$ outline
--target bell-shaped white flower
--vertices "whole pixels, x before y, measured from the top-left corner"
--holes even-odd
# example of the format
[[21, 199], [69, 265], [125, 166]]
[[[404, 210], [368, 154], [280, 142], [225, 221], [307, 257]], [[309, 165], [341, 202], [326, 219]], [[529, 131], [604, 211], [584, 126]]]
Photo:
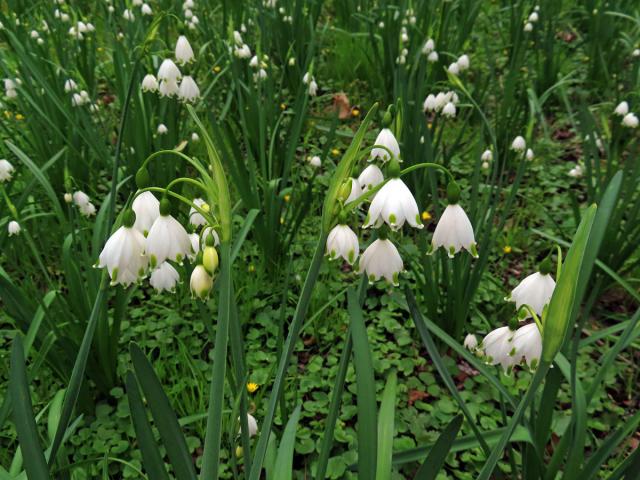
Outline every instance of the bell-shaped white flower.
[[492, 331], [485, 336], [480, 347], [484, 354], [488, 363], [495, 365], [500, 364], [503, 368], [506, 371], [516, 363], [517, 361], [514, 355], [514, 347], [512, 343], [514, 332], [509, 326], [505, 326]]
[[0, 159], [0, 184], [11, 180], [14, 169], [13, 165], [6, 159]]
[[158, 125], [157, 130], [157, 134], [160, 135], [164, 135], [168, 133], [168, 127], [166, 127], [166, 125], [161, 123], [161, 124]]
[[174, 292], [180, 277], [176, 269], [168, 262], [162, 262], [151, 274], [149, 281], [150, 285], [157, 291], [160, 292], [165, 291]]
[[[545, 273], [537, 272], [528, 276], [519, 283], [513, 290], [508, 300], [516, 303], [516, 309], [520, 310], [523, 305], [529, 306], [537, 315], [541, 316], [544, 308], [549, 302], [553, 294], [555, 287], [555, 282], [550, 273]], [[532, 315], [527, 311], [525, 316], [521, 318], [526, 318]]]
[[530, 148], [529, 147], [526, 151], [525, 158], [529, 161], [533, 160], [535, 155], [534, 154], [533, 150]]
[[528, 33], [533, 31], [533, 24], [529, 22], [526, 22], [523, 28], [523, 31]]
[[580, 164], [576, 164], [573, 168], [569, 170], [568, 175], [573, 178], [581, 178], [583, 175], [583, 169], [581, 165]]
[[141, 6], [141, 11], [142, 15], [151, 16], [153, 13], [152, 9], [149, 4], [145, 3]]
[[422, 53], [426, 55], [434, 51], [435, 47], [435, 43], [434, 40], [429, 38], [425, 43], [422, 48]]
[[379, 133], [375, 141], [375, 145], [380, 145], [387, 148], [373, 148], [371, 154], [370, 161], [377, 159], [387, 162], [393, 158], [400, 159], [400, 148], [397, 140], [391, 129], [384, 127]]
[[239, 58], [244, 59], [250, 58], [252, 55], [251, 49], [250, 48], [247, 44], [243, 44], [241, 47], [237, 46], [234, 49], [234, 55]]
[[511, 149], [517, 152], [524, 152], [526, 148], [526, 143], [525, 139], [521, 136], [517, 136], [513, 141], [511, 147]]
[[459, 67], [458, 63], [454, 62], [455, 63], [450, 64], [448, 68], [448, 72], [454, 75], [458, 75], [460, 71], [460, 67]]
[[159, 81], [176, 82], [182, 77], [181, 73], [179, 69], [175, 63], [170, 59], [165, 59], [160, 66], [157, 74], [157, 78]]
[[634, 128], [638, 127], [639, 121], [638, 117], [633, 113], [629, 113], [624, 116], [622, 121], [622, 125], [628, 128]]
[[64, 91], [68, 93], [74, 91], [78, 88], [77, 83], [72, 79], [67, 79], [64, 84]]
[[384, 177], [382, 172], [378, 166], [374, 164], [370, 164], [363, 170], [358, 178], [358, 181], [362, 189], [362, 192], [365, 193], [369, 190], [375, 187], [384, 181]]
[[96, 209], [94, 205], [90, 202], [88, 202], [88, 203], [77, 206], [82, 216], [89, 217], [95, 215], [96, 211]]
[[396, 286], [398, 285], [399, 274], [403, 269], [403, 261], [396, 247], [390, 240], [379, 238], [370, 244], [361, 256], [359, 263], [359, 273], [365, 273], [370, 281], [375, 281], [384, 277], [387, 281]]
[[136, 215], [136, 219], [134, 227], [145, 235], [147, 235], [151, 227], [160, 214], [159, 209], [160, 203], [150, 191], [145, 191], [136, 197], [133, 201], [132, 208]]
[[345, 201], [345, 205], [359, 198], [362, 194], [362, 189], [358, 180], [354, 178], [350, 179], [351, 184], [351, 188], [350, 192]]
[[460, 72], [468, 69], [470, 65], [470, 61], [468, 55], [464, 54], [458, 58], [456, 63], [457, 63]]
[[629, 114], [629, 107], [628, 102], [624, 101], [621, 101], [616, 107], [614, 111], [614, 114], [624, 117], [628, 112]]
[[[247, 423], [249, 436], [250, 438], [254, 436], [258, 433], [258, 425], [256, 420], [251, 414], [247, 414]], [[239, 430], [237, 434], [241, 434], [241, 430], [242, 428], [241, 425]], [[240, 418], [238, 416], [238, 422], [240, 422]]]
[[177, 41], [175, 49], [175, 58], [179, 64], [184, 65], [194, 59], [194, 53], [190, 44], [187, 39], [185, 35], [180, 35]]
[[528, 18], [528, 22], [533, 23], [534, 23], [538, 22], [539, 18], [539, 16], [537, 12], [535, 11], [533, 12], [532, 12]]
[[341, 257], [351, 265], [355, 262], [359, 254], [359, 245], [357, 236], [350, 227], [344, 224], [338, 224], [330, 232], [327, 238], [326, 245], [326, 253], [331, 260]]
[[133, 22], [135, 19], [135, 17], [132, 11], [128, 9], [125, 9], [123, 12], [123, 17], [125, 20]]
[[531, 368], [535, 368], [539, 362], [542, 350], [542, 338], [536, 322], [521, 327], [517, 329], [513, 336], [512, 342], [515, 351], [514, 356], [517, 364], [524, 358], [527, 365]]
[[181, 81], [178, 94], [178, 98], [185, 102], [193, 102], [197, 100], [200, 95], [200, 91], [194, 79], [190, 76], [185, 76]]
[[[205, 225], [208, 223], [204, 216], [195, 208], [191, 207], [189, 214], [189, 223], [196, 227]], [[209, 209], [209, 205], [201, 198], [197, 198], [193, 200], [193, 204], [198, 207], [206, 211], [210, 210]]]
[[254, 55], [251, 59], [249, 63], [249, 66], [253, 68], [258, 68], [260, 64], [259, 61], [258, 56], [256, 55]]
[[487, 149], [488, 150], [485, 150], [481, 156], [481, 160], [485, 162], [489, 162], [492, 161], [493, 157], [493, 154], [491, 150]]
[[473, 334], [467, 334], [464, 340], [463, 346], [469, 350], [474, 352], [478, 345], [478, 341], [475, 335]]
[[177, 81], [162, 80], [159, 84], [158, 91], [161, 97], [171, 97], [178, 94], [180, 90]]
[[367, 217], [365, 221], [364, 228], [374, 226], [377, 228], [381, 226], [383, 222], [386, 222], [392, 230], [398, 230], [407, 222], [413, 227], [421, 229], [423, 225], [421, 221], [417, 204], [411, 192], [404, 182], [399, 178], [392, 178], [378, 191], [371, 203]]
[[142, 90], [145, 92], [154, 92], [158, 90], [158, 82], [155, 76], [151, 74], [147, 74], [143, 79], [141, 86], [142, 86]]
[[450, 259], [463, 248], [477, 258], [477, 251], [473, 228], [469, 219], [465, 211], [457, 202], [459, 195], [459, 189], [453, 182], [448, 186], [449, 204], [445, 209], [436, 227], [432, 240], [432, 251], [444, 246]]
[[313, 156], [308, 159], [308, 163], [315, 168], [319, 168], [322, 164], [322, 161], [320, 157], [316, 155], [314, 156]]
[[433, 63], [437, 62], [439, 60], [439, 56], [437, 52], [438, 51], [433, 51], [429, 53], [427, 58], [428, 62]]
[[442, 112], [442, 114], [447, 117], [452, 118], [456, 117], [456, 108], [454, 103], [453, 102], [449, 102], [443, 107]]
[[314, 78], [312, 79], [308, 86], [308, 94], [313, 97], [314, 97], [317, 95], [318, 85]]
[[17, 235], [20, 233], [21, 229], [20, 225], [17, 221], [13, 220], [9, 222], [7, 227], [8, 231], [8, 236], [12, 236]]
[[198, 264], [192, 272], [190, 280], [190, 288], [193, 297], [203, 299], [208, 297], [213, 285], [213, 278], [206, 270], [202, 264]]
[[433, 94], [429, 94], [425, 99], [423, 103], [423, 111], [426, 112], [431, 112], [436, 110], [437, 105], [436, 98]]
[[151, 267], [154, 268], [158, 265], [167, 260], [175, 261], [179, 263], [192, 251], [191, 240], [188, 234], [184, 228], [170, 213], [171, 208], [168, 199], [165, 198], [160, 201], [160, 214], [151, 227], [146, 239], [146, 253], [149, 258]]
[[111, 278], [111, 284], [120, 284], [127, 286], [132, 283], [136, 282], [144, 276], [148, 265], [148, 257], [144, 254], [145, 244], [145, 239], [142, 233], [133, 227], [135, 220], [135, 214], [131, 211], [127, 211], [124, 216], [124, 224], [109, 237], [99, 257], [98, 267], [102, 268], [106, 267]]

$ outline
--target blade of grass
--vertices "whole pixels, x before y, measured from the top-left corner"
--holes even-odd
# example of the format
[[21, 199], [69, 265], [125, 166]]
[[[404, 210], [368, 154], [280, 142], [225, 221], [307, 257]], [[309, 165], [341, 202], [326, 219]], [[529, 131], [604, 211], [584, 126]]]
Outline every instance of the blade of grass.
[[301, 405], [298, 405], [292, 414], [285, 428], [280, 444], [275, 462], [274, 473], [274, 478], [278, 480], [292, 480], [293, 464], [293, 456], [295, 444], [295, 437], [301, 410]]
[[414, 477], [415, 480], [434, 480], [443, 466], [447, 456], [450, 452], [461, 426], [463, 421], [463, 415], [457, 415], [447, 426], [431, 449], [427, 457]]
[[395, 410], [397, 379], [396, 371], [392, 371], [388, 376], [386, 385], [383, 393], [378, 420], [378, 446], [376, 472], [376, 480], [388, 480], [391, 478], [395, 415]]

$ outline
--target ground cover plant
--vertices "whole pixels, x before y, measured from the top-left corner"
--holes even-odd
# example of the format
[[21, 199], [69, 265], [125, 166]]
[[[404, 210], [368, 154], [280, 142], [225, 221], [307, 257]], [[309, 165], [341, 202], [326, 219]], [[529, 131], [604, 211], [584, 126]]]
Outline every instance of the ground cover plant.
[[640, 351], [640, 189], [639, 128], [640, 10], [634, 1], [308, 0], [6, 0], [0, 4], [0, 193], [0, 479], [401, 479], [640, 479]]

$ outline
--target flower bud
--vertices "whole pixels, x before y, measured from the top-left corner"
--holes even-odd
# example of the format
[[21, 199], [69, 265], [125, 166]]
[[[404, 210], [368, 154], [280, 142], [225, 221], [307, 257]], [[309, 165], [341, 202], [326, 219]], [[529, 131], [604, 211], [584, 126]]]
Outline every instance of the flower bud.
[[204, 249], [203, 254], [203, 265], [208, 272], [213, 275], [219, 264], [219, 259], [218, 254], [213, 244], [209, 245], [209, 238], [211, 238], [211, 242], [213, 242], [213, 235], [209, 234], [207, 238], [207, 245]]
[[151, 182], [149, 173], [146, 167], [141, 167], [137, 172], [135, 177], [137, 189], [141, 189], [145, 188], [149, 186]]
[[459, 200], [460, 194], [460, 188], [455, 180], [451, 180], [447, 187], [447, 196], [449, 204], [457, 204]]
[[198, 264], [194, 269], [191, 275], [190, 282], [190, 287], [193, 297], [203, 299], [208, 297], [213, 285], [213, 279], [202, 264]]

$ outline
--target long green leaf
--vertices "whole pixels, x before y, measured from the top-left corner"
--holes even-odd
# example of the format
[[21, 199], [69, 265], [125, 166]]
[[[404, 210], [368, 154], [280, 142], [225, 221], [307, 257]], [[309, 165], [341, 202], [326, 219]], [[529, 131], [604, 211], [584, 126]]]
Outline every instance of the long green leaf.
[[298, 405], [292, 414], [286, 426], [279, 446], [274, 469], [274, 478], [278, 480], [291, 480], [292, 476], [293, 457], [295, 444], [295, 437], [301, 410], [301, 405]]
[[415, 476], [415, 480], [434, 480], [443, 466], [447, 456], [451, 450], [463, 421], [463, 415], [457, 415], [447, 426], [434, 445]]
[[378, 446], [376, 472], [376, 480], [388, 480], [391, 478], [395, 415], [395, 410], [397, 379], [396, 371], [392, 371], [388, 376], [386, 385], [383, 393], [378, 420]]

